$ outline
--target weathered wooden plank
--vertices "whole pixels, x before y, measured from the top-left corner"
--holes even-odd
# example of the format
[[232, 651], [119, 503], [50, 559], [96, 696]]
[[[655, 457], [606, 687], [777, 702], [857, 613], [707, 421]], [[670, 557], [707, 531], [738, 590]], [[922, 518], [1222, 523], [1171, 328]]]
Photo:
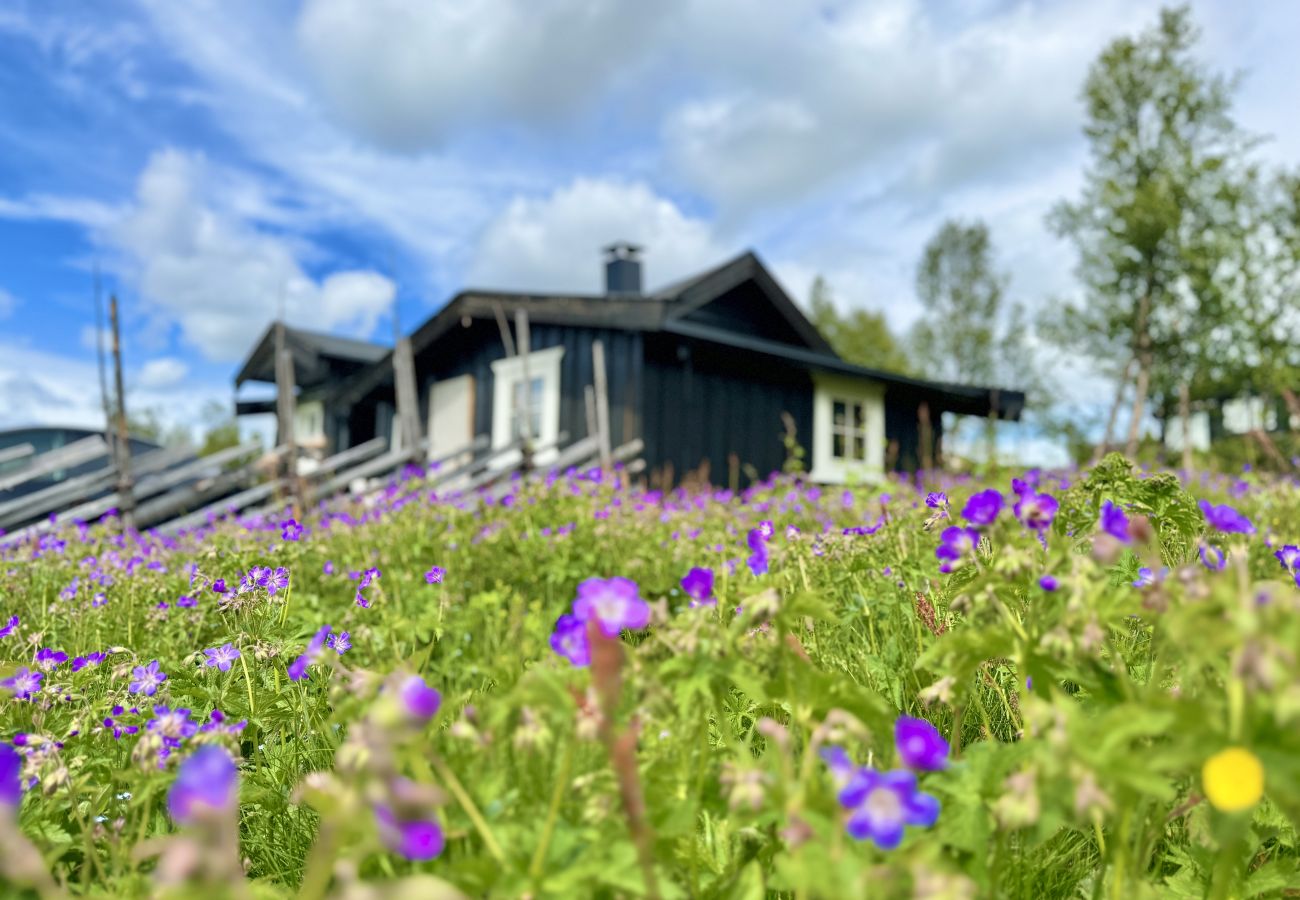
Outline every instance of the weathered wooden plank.
[[0, 477], [0, 491], [8, 489], [35, 478], [66, 468], [70, 468], [98, 458], [108, 456], [108, 447], [101, 435], [92, 435], [62, 447], [35, 456], [28, 465], [19, 471], [7, 476]]
[[12, 462], [26, 457], [35, 455], [35, 449], [31, 443], [24, 443], [5, 448], [0, 450], [0, 464]]
[[157, 527], [159, 531], [168, 534], [175, 534], [183, 530], [206, 524], [210, 515], [235, 514], [271, 496], [285, 485], [280, 478], [250, 488], [207, 505], [195, 511], [170, 520]]
[[[213, 470], [242, 457], [257, 452], [260, 448], [260, 442], [249, 442], [193, 460], [187, 464], [166, 470], [157, 475], [141, 479], [135, 486], [134, 492], [137, 500], [144, 500], [169, 490], [201, 473]], [[118, 494], [114, 492], [105, 497], [96, 499], [64, 511], [60, 515], [63, 519], [93, 521], [118, 504]], [[144, 457], [140, 462], [144, 471], [150, 471], [145, 465], [149, 457]]]

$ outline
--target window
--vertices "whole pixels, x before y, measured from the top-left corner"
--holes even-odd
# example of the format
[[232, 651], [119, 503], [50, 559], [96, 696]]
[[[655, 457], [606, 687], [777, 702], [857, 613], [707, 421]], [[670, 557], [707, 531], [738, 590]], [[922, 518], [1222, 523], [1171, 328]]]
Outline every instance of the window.
[[832, 437], [832, 449], [831, 454], [834, 459], [863, 462], [867, 459], [867, 421], [866, 405], [865, 401], [833, 398], [831, 431]]
[[[542, 433], [542, 421], [543, 399], [545, 382], [542, 376], [532, 377], [526, 386], [522, 378], [512, 380], [512, 411], [511, 436], [512, 440], [521, 439], [526, 436], [535, 441]], [[528, 424], [525, 436], [524, 424]]]
[[[519, 355], [491, 362], [493, 380], [492, 397], [492, 446], [497, 449], [506, 447], [522, 438], [525, 429], [538, 452], [535, 458], [539, 464], [544, 464], [558, 452], [555, 446], [559, 436], [561, 397], [561, 363], [565, 348], [558, 346], [529, 352], [526, 363]], [[499, 456], [502, 465], [511, 465], [519, 459], [518, 451]]]
[[855, 480], [877, 479], [884, 475], [884, 386], [865, 378], [829, 373], [814, 373], [812, 453], [811, 479], [825, 483], [843, 483]]

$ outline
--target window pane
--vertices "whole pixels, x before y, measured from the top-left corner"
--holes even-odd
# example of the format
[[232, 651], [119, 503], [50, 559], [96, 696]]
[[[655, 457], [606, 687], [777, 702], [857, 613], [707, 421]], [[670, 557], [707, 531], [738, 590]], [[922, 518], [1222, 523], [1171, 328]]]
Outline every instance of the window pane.
[[858, 429], [865, 429], [865, 405], [860, 403], [853, 404], [854, 423], [854, 427]]
[[845, 456], [845, 438], [843, 434], [839, 432], [835, 432], [832, 437], [832, 457], [842, 460]]
[[854, 437], [854, 451], [853, 455], [855, 459], [865, 461], [866, 457], [866, 444], [864, 436], [860, 433]]
[[847, 421], [846, 405], [843, 401], [833, 400], [832, 417], [832, 423], [836, 426], [844, 426]]

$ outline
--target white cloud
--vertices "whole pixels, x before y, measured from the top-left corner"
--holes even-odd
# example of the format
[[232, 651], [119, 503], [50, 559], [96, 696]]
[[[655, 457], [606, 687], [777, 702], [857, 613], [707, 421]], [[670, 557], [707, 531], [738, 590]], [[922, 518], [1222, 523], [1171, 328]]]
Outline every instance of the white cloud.
[[173, 387], [184, 379], [189, 371], [188, 365], [179, 359], [172, 357], [160, 357], [146, 361], [134, 378], [136, 387], [146, 389]]
[[[23, 344], [0, 341], [0, 396], [6, 399], [0, 406], [0, 428], [36, 424], [103, 429], [105, 420], [98, 389], [98, 374], [94, 360], [40, 350]], [[203, 405], [210, 400], [230, 404], [229, 384], [196, 379], [175, 368], [176, 359], [156, 366], [159, 360], [152, 360], [127, 386], [127, 410], [155, 410], [165, 423], [197, 426]], [[175, 380], [156, 379], [164, 367], [170, 367]]]
[[122, 219], [104, 231], [106, 240], [124, 255], [128, 274], [137, 285], [148, 314], [156, 320], [178, 326], [184, 342], [211, 360], [231, 361], [242, 357], [282, 304], [288, 321], [324, 330], [341, 330], [367, 337], [393, 300], [394, 284], [374, 271], [337, 272], [318, 282], [304, 272], [295, 254], [295, 242], [256, 228], [221, 206], [211, 187], [221, 183], [202, 159], [169, 149], [153, 155], [138, 182], [136, 203]]
[[650, 289], [719, 263], [727, 254], [706, 221], [689, 216], [671, 201], [657, 195], [646, 184], [608, 179], [580, 178], [542, 198], [516, 198], [484, 232], [466, 280], [472, 286], [522, 290], [603, 292], [603, 271], [599, 249], [615, 240], [628, 240], [645, 247], [645, 286]]
[[624, 4], [569, 0], [536, 3], [529, 0], [472, 0], [453, 4], [398, 0], [307, 0], [296, 25], [298, 44], [325, 96], [344, 120], [381, 145], [410, 150], [436, 145], [463, 126], [503, 120], [539, 121], [570, 114], [612, 88], [658, 40], [656, 34], [678, 2]]
[[0, 321], [12, 315], [19, 305], [19, 299], [11, 293], [0, 287]]

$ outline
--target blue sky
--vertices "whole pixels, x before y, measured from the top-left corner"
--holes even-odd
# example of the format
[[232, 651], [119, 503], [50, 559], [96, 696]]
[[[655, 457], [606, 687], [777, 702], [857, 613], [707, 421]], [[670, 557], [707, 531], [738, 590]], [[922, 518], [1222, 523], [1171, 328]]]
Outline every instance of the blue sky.
[[[1053, 202], [1077, 192], [1083, 160], [1078, 91], [1088, 65], [1108, 39], [1152, 23], [1159, 5], [1135, 0], [1076, 2], [663, 0], [657, 3], [495, 0], [440, 4], [404, 0], [11, 2], [0, 13], [0, 427], [31, 422], [97, 423], [92, 272], [123, 300], [130, 402], [191, 423], [206, 398], [228, 400], [237, 363], [282, 304], [293, 323], [387, 340], [394, 309], [409, 331], [463, 285], [595, 291], [600, 277], [598, 246], [619, 237], [646, 244], [648, 282], [661, 284], [752, 246], [800, 300], [818, 272], [829, 278], [840, 304], [882, 310], [900, 333], [918, 316], [911, 279], [922, 244], [947, 216], [987, 219], [1015, 298], [1035, 309], [1073, 291], [1071, 250], [1047, 235], [1042, 218]], [[1294, 88], [1300, 81], [1300, 3], [1194, 3], [1205, 59], [1216, 68], [1244, 72], [1236, 110], [1244, 127], [1273, 137], [1259, 151], [1263, 160], [1294, 166], [1300, 159]], [[1100, 384], [1084, 364], [1067, 372], [1067, 401], [1085, 402]]]

